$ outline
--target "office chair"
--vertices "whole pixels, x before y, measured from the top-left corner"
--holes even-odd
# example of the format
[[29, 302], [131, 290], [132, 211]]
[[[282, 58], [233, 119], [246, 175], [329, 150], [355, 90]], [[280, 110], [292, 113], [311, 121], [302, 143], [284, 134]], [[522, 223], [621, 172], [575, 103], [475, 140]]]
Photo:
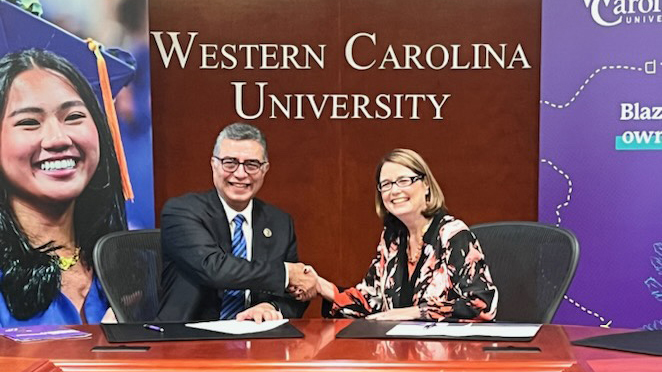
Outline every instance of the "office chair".
[[94, 248], [94, 264], [97, 275], [119, 323], [149, 321], [156, 319], [159, 308], [160, 281], [162, 265], [161, 258], [161, 236], [159, 228], [152, 230], [139, 230], [115, 232], [106, 235], [99, 239]]
[[496, 321], [504, 321], [543, 323], [550, 323], [575, 273], [579, 255], [579, 244], [574, 234], [566, 229], [533, 222], [496, 222], [474, 225], [470, 230], [476, 235], [485, 254], [492, 278], [499, 291], [499, 296]]

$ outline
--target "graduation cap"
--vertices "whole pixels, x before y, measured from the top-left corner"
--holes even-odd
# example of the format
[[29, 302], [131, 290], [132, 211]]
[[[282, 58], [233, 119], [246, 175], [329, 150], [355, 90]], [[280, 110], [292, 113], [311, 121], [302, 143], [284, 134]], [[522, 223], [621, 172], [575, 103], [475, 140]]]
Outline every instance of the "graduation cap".
[[125, 86], [132, 80], [135, 74], [135, 68], [125, 61], [133, 58], [127, 53], [122, 51], [125, 60], [120, 59], [104, 50], [96, 43], [84, 40], [35, 15], [28, 12], [6, 1], [0, 0], [0, 57], [9, 53], [33, 48], [47, 50], [59, 55], [77, 67], [90, 84], [98, 99], [104, 108], [108, 119], [122, 175], [122, 181], [125, 199], [133, 199], [124, 153], [119, 136], [119, 129], [112, 100], [119, 92]]

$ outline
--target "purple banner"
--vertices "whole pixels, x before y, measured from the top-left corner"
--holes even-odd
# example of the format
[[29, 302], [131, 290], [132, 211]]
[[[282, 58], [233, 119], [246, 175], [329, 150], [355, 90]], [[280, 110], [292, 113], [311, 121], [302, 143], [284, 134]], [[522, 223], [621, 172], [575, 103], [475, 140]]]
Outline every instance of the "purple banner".
[[653, 329], [662, 329], [662, 52], [660, 45], [662, 34], [662, 3], [658, 0], [543, 0], [540, 126], [539, 221], [571, 229], [576, 234], [580, 244], [580, 259], [576, 275], [554, 320], [558, 323]]

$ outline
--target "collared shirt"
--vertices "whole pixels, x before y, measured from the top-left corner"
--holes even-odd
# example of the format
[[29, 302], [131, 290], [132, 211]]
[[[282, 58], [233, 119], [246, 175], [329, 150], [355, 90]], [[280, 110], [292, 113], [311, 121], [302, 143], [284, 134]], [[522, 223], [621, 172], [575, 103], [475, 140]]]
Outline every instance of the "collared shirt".
[[[233, 221], [238, 214], [242, 214], [245, 219], [245, 223], [241, 226], [246, 242], [246, 260], [251, 261], [252, 257], [253, 224], [252, 222], [253, 202], [252, 198], [245, 209], [241, 211], [237, 211], [230, 207], [219, 193], [219, 197], [223, 206], [230, 228], [231, 237], [234, 237], [234, 233], [237, 227]], [[250, 307], [250, 290], [245, 290], [245, 307], [246, 309]]]

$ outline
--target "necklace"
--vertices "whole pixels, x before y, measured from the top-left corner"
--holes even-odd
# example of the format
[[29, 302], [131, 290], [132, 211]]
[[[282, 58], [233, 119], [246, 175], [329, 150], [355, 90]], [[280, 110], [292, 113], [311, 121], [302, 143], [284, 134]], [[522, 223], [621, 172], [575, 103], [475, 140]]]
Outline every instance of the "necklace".
[[419, 259], [420, 258], [423, 247], [423, 242], [421, 238], [420, 241], [415, 242], [417, 247], [415, 255], [413, 252], [413, 248], [411, 243], [408, 251], [409, 251], [407, 256], [409, 264], [415, 264]]
[[71, 257], [59, 257], [58, 262], [59, 267], [62, 271], [66, 271], [70, 269], [72, 267], [79, 261], [80, 253], [80, 247], [76, 247], [75, 254]]
[[421, 254], [421, 250], [418, 250], [415, 256], [411, 257], [408, 254], [408, 261], [411, 265], [412, 264], [416, 263], [419, 259]]
[[420, 240], [416, 244], [420, 247], [417, 250], [415, 255], [411, 255], [411, 248], [410, 246], [408, 257], [408, 262], [411, 264], [415, 264], [419, 259], [420, 258], [423, 247], [423, 237], [427, 230], [431, 224], [432, 220], [430, 219], [423, 227], [421, 231]]

